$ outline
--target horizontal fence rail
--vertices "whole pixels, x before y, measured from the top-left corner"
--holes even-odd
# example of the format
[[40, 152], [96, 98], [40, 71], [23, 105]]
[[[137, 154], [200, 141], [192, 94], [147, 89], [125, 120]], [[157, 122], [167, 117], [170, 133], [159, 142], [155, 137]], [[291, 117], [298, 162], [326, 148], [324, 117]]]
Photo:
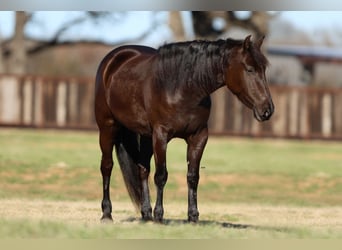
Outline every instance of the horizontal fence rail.
[[[247, 108], [225, 88], [216, 91], [212, 96], [212, 109], [209, 124], [210, 132], [214, 134], [248, 136], [258, 136], [293, 138], [312, 138], [342, 140], [342, 88], [315, 88], [284, 86], [271, 86], [271, 91], [275, 107], [275, 112], [271, 120], [261, 123], [254, 119], [252, 111]], [[94, 117], [94, 78], [55, 78], [35, 76], [0, 75], [0, 126], [34, 127], [39, 128], [96, 129], [96, 125]]]

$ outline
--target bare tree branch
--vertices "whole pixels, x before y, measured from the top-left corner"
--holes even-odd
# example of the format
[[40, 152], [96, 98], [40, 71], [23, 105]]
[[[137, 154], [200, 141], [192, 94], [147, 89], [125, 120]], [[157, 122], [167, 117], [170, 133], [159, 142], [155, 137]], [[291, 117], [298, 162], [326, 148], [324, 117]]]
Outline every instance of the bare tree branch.
[[60, 29], [56, 32], [55, 36], [50, 40], [54, 41], [58, 41], [61, 35], [73, 26], [79, 24], [83, 22], [87, 19], [85, 16], [83, 16], [78, 18], [77, 18], [71, 21], [66, 23], [60, 27]]
[[[34, 13], [22, 12], [16, 12], [16, 28], [14, 36], [10, 39], [1, 41], [0, 54], [1, 52], [2, 63], [5, 59], [9, 72], [18, 73], [24, 73], [27, 63], [28, 56], [32, 55], [57, 46], [69, 46], [78, 43], [109, 44], [100, 40], [95, 41], [87, 39], [76, 40], [78, 41], [64, 39], [64, 35], [72, 28], [88, 20], [96, 22], [101, 19], [102, 21], [105, 17], [109, 23], [125, 16], [124, 12], [120, 13], [98, 12], [85, 12], [84, 14], [64, 23], [64, 24], [60, 26], [51, 39], [36, 41], [38, 40], [28, 38], [24, 33], [25, 25], [29, 22], [35, 22]], [[134, 38], [129, 38], [121, 40], [111, 44], [110, 45], [114, 46], [127, 43], [136, 43], [148, 37], [152, 31], [159, 27], [160, 22], [156, 15], [152, 15], [151, 23], [150, 26]], [[15, 72], [11, 70], [15, 68]]]
[[[48, 41], [38, 41], [34, 46], [30, 47], [27, 51], [28, 54], [34, 54], [42, 51], [49, 48], [57, 46], [62, 46], [71, 45], [77, 43], [91, 43], [111, 45], [114, 46], [129, 43], [137, 43], [142, 40], [148, 37], [154, 29], [160, 25], [159, 21], [153, 15], [150, 26], [143, 32], [136, 37], [132, 39], [133, 38], [128, 38], [109, 44], [104, 42], [98, 41], [93, 41], [85, 39], [74, 41], [65, 41], [61, 42], [59, 39], [64, 32], [73, 25], [76, 25], [86, 20], [86, 17], [81, 17], [67, 23], [60, 28], [57, 32], [53, 39], [51, 39]], [[91, 13], [90, 15], [94, 18], [101, 18], [105, 15], [96, 14]]]

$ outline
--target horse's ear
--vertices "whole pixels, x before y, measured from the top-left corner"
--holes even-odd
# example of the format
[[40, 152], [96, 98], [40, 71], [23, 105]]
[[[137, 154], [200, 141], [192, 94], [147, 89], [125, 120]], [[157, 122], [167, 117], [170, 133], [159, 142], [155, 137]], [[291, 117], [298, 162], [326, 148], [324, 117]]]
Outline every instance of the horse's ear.
[[264, 34], [261, 38], [260, 36], [260, 38], [256, 43], [257, 48], [259, 48], [260, 50], [262, 43], [263, 45], [263, 42], [265, 38]]
[[243, 46], [244, 50], [248, 50], [250, 46], [250, 43], [251, 35], [250, 35], [246, 37], [243, 43]]

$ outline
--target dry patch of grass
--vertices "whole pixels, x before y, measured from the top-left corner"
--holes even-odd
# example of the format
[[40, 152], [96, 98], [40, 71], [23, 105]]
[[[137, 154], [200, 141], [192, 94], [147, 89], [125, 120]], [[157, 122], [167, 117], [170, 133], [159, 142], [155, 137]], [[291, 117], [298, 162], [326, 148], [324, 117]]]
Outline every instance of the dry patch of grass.
[[[42, 227], [50, 224], [57, 228], [54, 237], [58, 237], [66, 232], [71, 233], [66, 237], [75, 237], [74, 231], [77, 237], [98, 237], [119, 238], [234, 238], [314, 238], [337, 238], [342, 237], [342, 207], [330, 207], [318, 208], [308, 207], [274, 206], [251, 204], [238, 204], [208, 203], [200, 205], [200, 220], [198, 227], [185, 223], [187, 204], [174, 202], [165, 204], [165, 222], [164, 226], [152, 223], [144, 223], [140, 221], [140, 217], [129, 202], [113, 201], [113, 216], [114, 220], [112, 225], [104, 225], [100, 223], [101, 210], [98, 202], [80, 201], [56, 201], [13, 199], [5, 199], [0, 201], [0, 221], [4, 221], [7, 227], [11, 227], [11, 223], [22, 223], [22, 228], [28, 227], [32, 229], [30, 225], [36, 225], [33, 236], [28, 232], [16, 232], [10, 237], [21, 237], [23, 233], [25, 237], [44, 237], [44, 232], [40, 232], [38, 224]], [[0, 232], [0, 237], [9, 237], [3, 228]], [[125, 230], [128, 234], [122, 234]]]

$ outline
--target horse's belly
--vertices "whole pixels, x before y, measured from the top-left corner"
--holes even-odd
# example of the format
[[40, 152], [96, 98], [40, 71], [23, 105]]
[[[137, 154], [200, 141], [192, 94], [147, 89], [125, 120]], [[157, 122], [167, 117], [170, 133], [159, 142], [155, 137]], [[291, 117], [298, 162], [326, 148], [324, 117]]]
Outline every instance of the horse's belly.
[[136, 117], [132, 119], [128, 117], [126, 117], [122, 118], [122, 122], [121, 123], [130, 130], [135, 132], [141, 135], [149, 136], [152, 134], [152, 130], [149, 123], [148, 123], [146, 118], [140, 115], [139, 117]]
[[127, 105], [130, 104], [126, 102], [124, 106], [120, 105], [113, 105], [112, 112], [116, 120], [123, 126], [129, 129], [130, 130], [143, 135], [151, 135], [151, 128], [147, 118], [147, 115], [145, 111], [142, 107], [132, 107], [132, 105]]
[[137, 82], [129, 81], [129, 79], [125, 79], [121, 81], [117, 81], [113, 80], [110, 87], [110, 94], [107, 98], [107, 102], [111, 108], [112, 113], [115, 118], [120, 124], [133, 131], [140, 134], [151, 134], [151, 130], [150, 125], [148, 121], [146, 111], [144, 105], [143, 94], [142, 96], [143, 91], [142, 82]]

